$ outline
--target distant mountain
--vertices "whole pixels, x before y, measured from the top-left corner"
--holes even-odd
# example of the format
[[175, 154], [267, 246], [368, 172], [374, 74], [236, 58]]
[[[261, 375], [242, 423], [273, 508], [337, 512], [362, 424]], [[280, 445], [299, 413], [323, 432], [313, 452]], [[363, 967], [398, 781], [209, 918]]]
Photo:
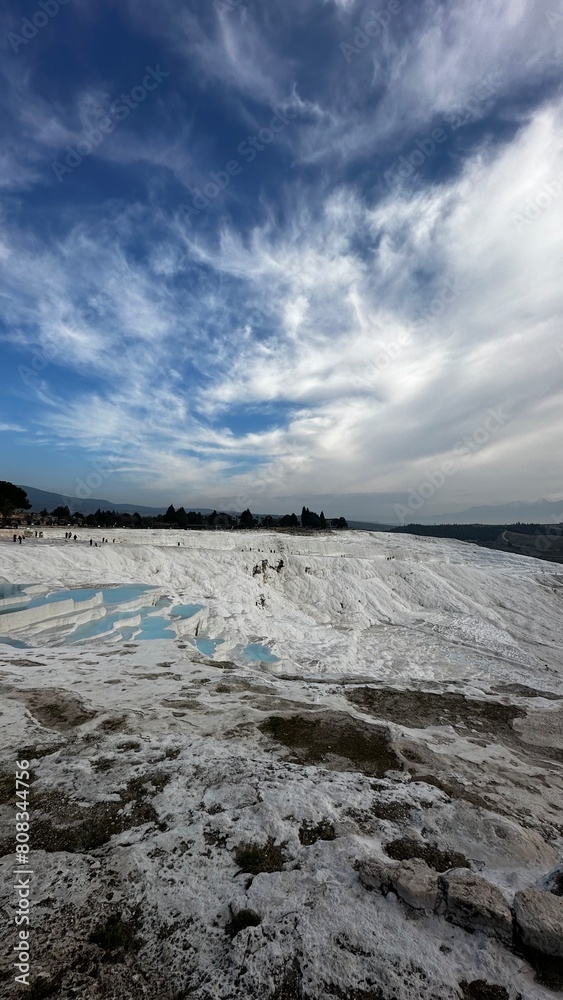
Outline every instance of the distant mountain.
[[[22, 485], [21, 488], [25, 490], [34, 512], [38, 512], [46, 508], [49, 512], [59, 506], [68, 506], [72, 513], [80, 513], [85, 514], [94, 513], [97, 509], [108, 510], [114, 510], [120, 513], [138, 513], [142, 516], [150, 517], [165, 513], [166, 507], [150, 507], [125, 503], [116, 503], [107, 499], [95, 498], [82, 499], [72, 496], [58, 494]], [[190, 508], [205, 514], [211, 512], [212, 508]]]
[[413, 510], [412, 523], [433, 524], [505, 524], [526, 523], [553, 524], [563, 522], [563, 499], [551, 500], [545, 498], [535, 501], [517, 501], [496, 505], [475, 506], [458, 512], [424, 517], [418, 516]]

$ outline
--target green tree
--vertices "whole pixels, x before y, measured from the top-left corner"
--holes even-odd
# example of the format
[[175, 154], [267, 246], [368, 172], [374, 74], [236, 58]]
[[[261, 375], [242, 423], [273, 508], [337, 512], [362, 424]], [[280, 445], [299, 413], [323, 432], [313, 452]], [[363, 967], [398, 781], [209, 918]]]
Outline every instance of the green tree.
[[0, 481], [0, 512], [4, 518], [9, 517], [17, 510], [29, 510], [31, 506], [25, 491], [19, 487], [9, 482], [4, 481]]
[[67, 504], [66, 506], [59, 506], [52, 511], [50, 515], [57, 519], [70, 521], [71, 515], [70, 509]]
[[167, 523], [172, 524], [176, 523], [176, 512], [174, 506], [171, 504], [168, 508], [164, 516], [164, 521]]
[[243, 528], [251, 528], [255, 525], [255, 521], [253, 516], [250, 510], [247, 509], [241, 513], [239, 520], [240, 526]]

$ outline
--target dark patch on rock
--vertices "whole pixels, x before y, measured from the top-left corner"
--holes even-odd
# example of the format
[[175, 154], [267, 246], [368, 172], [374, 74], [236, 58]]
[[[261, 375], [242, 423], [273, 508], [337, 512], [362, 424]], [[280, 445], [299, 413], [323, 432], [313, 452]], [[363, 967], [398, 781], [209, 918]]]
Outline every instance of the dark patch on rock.
[[28, 761], [32, 761], [38, 759], [57, 753], [65, 744], [66, 740], [62, 739], [57, 743], [52, 743], [36, 744], [30, 745], [20, 748], [18, 755], [19, 760], [27, 759]]
[[202, 703], [196, 699], [184, 698], [178, 698], [176, 699], [164, 699], [159, 703], [164, 707], [174, 709], [185, 709], [201, 711], [204, 707]]
[[419, 859], [424, 861], [437, 872], [443, 872], [453, 868], [470, 868], [469, 862], [461, 853], [454, 851], [442, 851], [437, 846], [412, 838], [404, 837], [386, 844], [384, 848], [389, 857], [397, 861]]
[[387, 820], [393, 822], [397, 822], [408, 818], [413, 806], [403, 802], [389, 801], [378, 799], [374, 799], [370, 811], [375, 818]]
[[462, 992], [463, 1000], [509, 1000], [509, 993], [504, 987], [487, 983], [485, 980], [475, 980], [470, 983], [463, 981], [459, 984]]
[[204, 831], [204, 841], [207, 845], [225, 848], [227, 840], [226, 836], [219, 831], [214, 829], [209, 828]]
[[59, 996], [59, 992], [62, 984], [62, 972], [52, 977], [48, 976], [44, 974], [39, 976], [31, 983], [29, 988], [25, 994], [30, 1000], [46, 1000], [50, 997]]
[[116, 732], [121, 730], [126, 731], [127, 716], [123, 715], [119, 716], [115, 716], [104, 720], [98, 727], [99, 731], [106, 733]]
[[434, 726], [451, 726], [466, 735], [469, 729], [478, 729], [480, 733], [492, 735], [499, 739], [501, 735], [516, 738], [511, 722], [518, 717], [525, 717], [526, 711], [516, 706], [505, 705], [495, 701], [478, 701], [453, 693], [435, 693], [420, 691], [403, 691], [365, 687], [358, 687], [346, 692], [346, 698], [358, 707], [380, 719], [385, 719], [409, 728], [426, 728]]
[[46, 688], [42, 689], [14, 690], [4, 692], [6, 697], [23, 703], [38, 723], [46, 728], [53, 729], [60, 732], [67, 732], [79, 726], [95, 717], [97, 713], [87, 709], [81, 699], [56, 688]]
[[535, 974], [535, 981], [540, 985], [554, 992], [563, 992], [563, 960], [558, 958], [552, 957], [525, 946], [521, 942], [517, 942], [518, 950], [525, 958], [533, 969]]
[[357, 988], [348, 989], [344, 990], [337, 986], [333, 985], [329, 985], [324, 987], [328, 997], [333, 997], [337, 1000], [388, 1000], [380, 988], [366, 990]]
[[509, 683], [496, 685], [492, 687], [492, 691], [501, 694], [510, 694], [518, 696], [533, 698], [543, 698], [549, 700], [561, 700], [561, 695], [551, 692], [542, 691], [519, 683]]
[[285, 855], [284, 850], [285, 844], [276, 845], [273, 839], [269, 838], [265, 845], [251, 842], [242, 842], [234, 848], [234, 857], [237, 865], [243, 872], [255, 875], [263, 872], [270, 873], [283, 870], [284, 864], [291, 859]]
[[105, 757], [92, 760], [91, 765], [94, 770], [98, 772], [105, 772], [113, 768], [116, 762], [114, 758], [109, 758]]
[[260, 915], [251, 909], [243, 909], [236, 912], [231, 911], [231, 920], [225, 925], [225, 933], [232, 939], [244, 929], [260, 925], [262, 919]]
[[319, 840], [332, 841], [336, 839], [334, 826], [327, 818], [320, 820], [316, 825], [307, 821], [303, 821], [299, 830], [299, 840], [303, 846], [311, 846]]
[[103, 950], [106, 954], [106, 960], [115, 962], [123, 959], [122, 952], [134, 952], [140, 947], [141, 943], [137, 936], [138, 926], [138, 919], [123, 921], [121, 913], [111, 915], [105, 922], [90, 933], [88, 940]]
[[336, 771], [359, 771], [370, 776], [381, 777], [389, 770], [399, 770], [403, 767], [392, 747], [388, 727], [369, 724], [340, 711], [283, 716], [270, 716], [258, 727], [263, 734], [291, 750], [291, 761], [302, 764], [320, 764]]
[[[416, 780], [434, 786], [451, 798], [466, 801], [475, 806], [487, 810], [491, 809], [491, 803], [486, 801], [484, 797], [472, 791], [460, 781], [452, 777], [441, 779], [433, 775], [422, 773], [417, 775]], [[410, 757], [409, 751], [406, 751], [406, 756]]]
[[[49, 793], [37, 793], [34, 798], [34, 822], [30, 830], [30, 850], [43, 850], [47, 852], [60, 852], [79, 853], [93, 850], [107, 843], [115, 835], [146, 823], [157, 824], [158, 816], [149, 799], [159, 792], [170, 779], [168, 775], [150, 774], [130, 781], [120, 793], [119, 801], [98, 802], [88, 806], [71, 801], [60, 789]], [[0, 844], [0, 857], [13, 852], [13, 841], [8, 839]]]
[[281, 975], [281, 979], [274, 992], [270, 994], [268, 1000], [306, 1000], [302, 990], [302, 974], [299, 961], [296, 956], [292, 963]]

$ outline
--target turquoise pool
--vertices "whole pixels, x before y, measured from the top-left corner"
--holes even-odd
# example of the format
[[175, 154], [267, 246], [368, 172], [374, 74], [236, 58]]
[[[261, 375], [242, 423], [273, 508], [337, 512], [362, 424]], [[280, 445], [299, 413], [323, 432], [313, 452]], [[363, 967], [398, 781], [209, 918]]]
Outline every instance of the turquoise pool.
[[270, 662], [280, 662], [280, 658], [274, 655], [267, 646], [257, 643], [251, 643], [244, 648], [243, 653], [246, 659], [255, 662], [259, 661]]

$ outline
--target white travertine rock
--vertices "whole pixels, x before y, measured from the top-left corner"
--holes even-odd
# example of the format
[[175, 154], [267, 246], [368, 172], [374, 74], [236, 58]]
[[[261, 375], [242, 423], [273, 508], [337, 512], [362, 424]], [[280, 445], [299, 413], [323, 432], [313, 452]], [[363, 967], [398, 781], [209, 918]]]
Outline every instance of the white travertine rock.
[[415, 909], [435, 911], [441, 896], [437, 872], [431, 868], [422, 859], [413, 859], [402, 862], [397, 871], [392, 875], [394, 889], [399, 897], [408, 905]]

